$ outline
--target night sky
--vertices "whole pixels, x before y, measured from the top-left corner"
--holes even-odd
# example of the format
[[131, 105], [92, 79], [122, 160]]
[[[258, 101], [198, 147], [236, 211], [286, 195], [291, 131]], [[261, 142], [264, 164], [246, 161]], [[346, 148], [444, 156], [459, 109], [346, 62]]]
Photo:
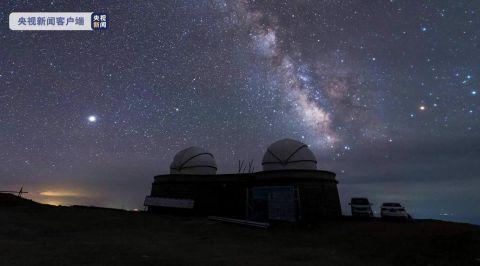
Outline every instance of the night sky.
[[[328, 0], [296, 1], [153, 1], [0, 1], [0, 190], [25, 188], [30, 198], [52, 204], [80, 204], [127, 208], [141, 208], [155, 175], [168, 173], [171, 160], [177, 151], [192, 145], [201, 146], [215, 155], [220, 173], [236, 172], [238, 160], [255, 160], [255, 170], [261, 170], [261, 157], [269, 144], [281, 138], [293, 138], [308, 144], [317, 157], [318, 169], [336, 171], [344, 213], [349, 213], [347, 202], [351, 196], [368, 196], [376, 212], [383, 201], [401, 201], [414, 217], [444, 219], [480, 223], [480, 36], [480, 1], [343, 1]], [[8, 15], [13, 12], [85, 12], [104, 11], [110, 16], [110, 28], [104, 31], [76, 32], [21, 32], [8, 30]]]

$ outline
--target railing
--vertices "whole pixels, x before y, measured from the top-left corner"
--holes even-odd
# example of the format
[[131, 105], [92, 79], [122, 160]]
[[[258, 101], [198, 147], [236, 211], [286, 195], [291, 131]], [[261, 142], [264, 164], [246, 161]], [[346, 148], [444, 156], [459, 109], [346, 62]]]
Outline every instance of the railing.
[[209, 216], [208, 219], [216, 221], [226, 222], [231, 223], [249, 226], [260, 228], [264, 228], [265, 229], [269, 227], [271, 225], [268, 223], [258, 222], [246, 220], [236, 219], [223, 217], [213, 216]]

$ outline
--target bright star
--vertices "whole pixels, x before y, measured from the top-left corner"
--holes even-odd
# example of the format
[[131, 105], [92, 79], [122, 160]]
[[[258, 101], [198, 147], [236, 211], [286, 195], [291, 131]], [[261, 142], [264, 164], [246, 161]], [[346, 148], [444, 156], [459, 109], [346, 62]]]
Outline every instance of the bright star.
[[476, 95], [477, 93], [477, 91], [473, 90], [475, 91], [471, 91], [472, 96], [473, 95]]
[[422, 111], [426, 110], [426, 107], [423, 105], [422, 105], [418, 108]]
[[94, 123], [92, 122], [96, 122], [97, 119], [96, 116], [92, 115], [88, 117], [88, 121]]

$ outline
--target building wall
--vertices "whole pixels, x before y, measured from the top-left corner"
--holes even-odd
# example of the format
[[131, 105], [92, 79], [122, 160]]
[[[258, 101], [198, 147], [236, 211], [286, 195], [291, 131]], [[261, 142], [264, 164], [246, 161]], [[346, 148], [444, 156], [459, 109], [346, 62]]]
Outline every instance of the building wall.
[[[198, 215], [221, 215], [238, 218], [243, 218], [245, 213], [246, 187], [244, 183], [240, 182], [225, 182], [212, 180], [207, 182], [195, 180], [187, 182], [155, 182], [152, 186], [151, 196], [181, 199], [191, 199], [195, 201], [194, 208], [190, 213]], [[169, 212], [169, 209], [162, 208], [162, 211]]]
[[[191, 199], [195, 201], [194, 210], [184, 210], [179, 211], [196, 215], [214, 215], [244, 219], [247, 213], [247, 192], [250, 188], [262, 186], [294, 186], [298, 188], [299, 194], [298, 206], [300, 220], [313, 221], [326, 217], [337, 217], [341, 215], [340, 202], [334, 173], [323, 171], [289, 170], [287, 171], [273, 171], [244, 174], [203, 176], [187, 175], [169, 175], [157, 176], [152, 186], [151, 196], [184, 199]], [[180, 212], [169, 208], [151, 208], [151, 210], [163, 212], [175, 213]]]
[[332, 182], [325, 182], [323, 183], [307, 183], [299, 185], [299, 196], [300, 194], [299, 206], [300, 212], [303, 220], [316, 220], [325, 217], [337, 217], [341, 216], [341, 207], [336, 183]]

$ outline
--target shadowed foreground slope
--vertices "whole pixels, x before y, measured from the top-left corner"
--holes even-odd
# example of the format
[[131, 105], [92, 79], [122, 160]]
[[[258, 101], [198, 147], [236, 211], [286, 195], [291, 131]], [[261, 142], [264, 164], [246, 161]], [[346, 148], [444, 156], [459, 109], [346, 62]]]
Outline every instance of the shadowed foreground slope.
[[413, 223], [390, 223], [378, 221], [368, 222], [346, 220], [309, 226], [292, 226], [282, 225], [266, 230], [254, 229], [209, 221], [203, 218], [174, 217], [113, 210], [33, 205], [29, 206], [0, 206], [0, 265], [321, 265], [480, 265], [480, 230], [476, 226], [435, 221], [420, 221]]

